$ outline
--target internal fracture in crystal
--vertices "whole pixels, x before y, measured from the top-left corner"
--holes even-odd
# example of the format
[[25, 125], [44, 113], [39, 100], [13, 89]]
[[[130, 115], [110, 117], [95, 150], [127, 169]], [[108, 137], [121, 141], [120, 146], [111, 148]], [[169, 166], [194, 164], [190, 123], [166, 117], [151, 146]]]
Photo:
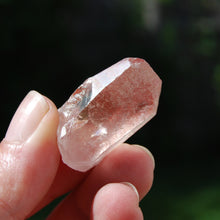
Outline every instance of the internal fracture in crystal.
[[63, 162], [73, 169], [80, 171], [86, 171], [98, 164], [116, 145], [125, 141], [152, 118], [156, 114], [162, 83], [160, 79], [152, 69], [147, 62], [139, 58], [126, 58], [96, 75], [86, 80], [70, 97], [59, 110], [59, 114], [60, 120], [57, 133], [58, 145], [62, 158]]

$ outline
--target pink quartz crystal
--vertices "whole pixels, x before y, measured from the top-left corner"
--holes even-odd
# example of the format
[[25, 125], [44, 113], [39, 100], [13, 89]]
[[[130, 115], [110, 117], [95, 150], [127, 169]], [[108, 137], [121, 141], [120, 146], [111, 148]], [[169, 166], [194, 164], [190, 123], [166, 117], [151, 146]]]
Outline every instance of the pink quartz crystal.
[[58, 130], [58, 144], [60, 152], [62, 156], [63, 162], [73, 169], [80, 171], [86, 171], [93, 167], [111, 151], [113, 147], [125, 141], [146, 123], [156, 114], [161, 88], [161, 80], [144, 59], [134, 58], [126, 58], [96, 75], [88, 79], [74, 92], [63, 106], [59, 110], [60, 120]]

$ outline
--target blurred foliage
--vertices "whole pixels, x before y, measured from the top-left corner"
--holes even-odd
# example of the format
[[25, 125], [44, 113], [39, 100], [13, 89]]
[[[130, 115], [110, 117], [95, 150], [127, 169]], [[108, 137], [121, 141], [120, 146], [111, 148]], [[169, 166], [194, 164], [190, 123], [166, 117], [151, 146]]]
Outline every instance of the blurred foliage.
[[[208, 187], [201, 189], [195, 191], [190, 193], [189, 192], [185, 193], [178, 192], [171, 190], [170, 192], [169, 187], [165, 188], [163, 193], [154, 192], [154, 198], [149, 195], [151, 203], [145, 205], [151, 211], [147, 211], [148, 214], [145, 216], [149, 219], [162, 219], [177, 220], [175, 219], [182, 220], [186, 219], [199, 220], [206, 220], [210, 219], [212, 220], [216, 220], [220, 219], [219, 202], [220, 202], [219, 198], [220, 194], [220, 186], [208, 186]], [[154, 200], [160, 198], [160, 205], [158, 208], [158, 200]], [[161, 217], [165, 215], [164, 219]]]
[[[35, 89], [48, 96], [59, 106], [83, 80], [100, 71], [124, 57], [133, 56], [141, 57], [147, 60], [163, 80], [163, 87], [157, 116], [129, 140], [149, 147], [155, 156], [156, 162], [155, 184], [149, 196], [143, 201], [142, 206], [146, 219], [220, 219], [219, 202], [220, 188], [218, 175], [219, 171], [220, 113], [220, 2], [216, 0], [181, 1], [175, 0], [113, 0], [75, 1], [71, 0], [57, 1], [52, 0], [24, 1], [0, 0], [0, 15], [1, 33], [0, 37], [1, 69], [2, 78], [0, 91], [3, 105], [1, 109], [1, 124], [0, 133], [2, 137], [13, 114], [19, 103], [29, 89]], [[206, 163], [206, 185], [197, 175]], [[189, 181], [187, 190], [181, 183], [185, 180]], [[183, 180], [177, 180], [181, 176]]]
[[220, 109], [220, 64], [217, 64], [214, 69], [213, 80], [214, 87], [216, 91], [217, 94], [216, 95], [217, 103], [219, 106]]

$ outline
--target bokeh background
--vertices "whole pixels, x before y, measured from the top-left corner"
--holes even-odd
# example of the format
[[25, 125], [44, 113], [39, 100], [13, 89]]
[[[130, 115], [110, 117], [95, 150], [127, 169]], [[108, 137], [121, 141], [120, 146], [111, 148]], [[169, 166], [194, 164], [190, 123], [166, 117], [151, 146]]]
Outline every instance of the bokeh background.
[[[20, 102], [29, 90], [36, 90], [49, 97], [59, 107], [78, 86], [87, 78], [102, 70], [125, 57], [140, 57], [147, 60], [163, 81], [163, 87], [157, 116], [131, 138], [127, 142], [141, 144], [149, 148], [155, 156], [156, 164], [154, 185], [151, 191], [141, 204], [146, 219], [159, 220], [179, 220], [183, 219], [202, 220], [215, 220], [220, 219], [220, 143], [220, 15], [220, 0], [199, 0], [195, 1], [161, 0], [65, 0], [61, 1], [51, 0], [23, 1], [0, 0], [0, 22], [1, 26], [0, 43], [1, 63], [0, 67], [1, 79], [0, 137], [3, 138], [11, 118]], [[30, 219], [45, 219], [53, 204]]]

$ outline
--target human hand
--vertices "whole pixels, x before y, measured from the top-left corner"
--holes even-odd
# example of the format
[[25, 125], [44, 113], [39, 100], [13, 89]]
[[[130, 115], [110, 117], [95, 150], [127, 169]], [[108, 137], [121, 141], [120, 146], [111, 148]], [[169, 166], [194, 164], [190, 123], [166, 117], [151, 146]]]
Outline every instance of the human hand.
[[59, 121], [57, 109], [53, 103], [47, 98], [32, 90], [25, 98], [16, 112], [11, 122], [5, 137], [0, 144], [0, 219], [6, 220], [15, 219], [24, 219], [29, 217], [56, 198], [68, 192], [68, 196], [58, 205], [47, 219], [77, 219], [82, 220], [86, 219], [101, 220], [136, 220], [143, 219], [143, 215], [138, 205], [139, 201], [146, 195], [152, 184], [153, 179], [154, 161], [152, 156], [147, 149], [137, 145], [122, 144], [116, 148], [108, 155], [95, 167], [86, 173], [82, 173], [71, 169], [62, 162], [57, 146], [56, 137], [57, 126]]

